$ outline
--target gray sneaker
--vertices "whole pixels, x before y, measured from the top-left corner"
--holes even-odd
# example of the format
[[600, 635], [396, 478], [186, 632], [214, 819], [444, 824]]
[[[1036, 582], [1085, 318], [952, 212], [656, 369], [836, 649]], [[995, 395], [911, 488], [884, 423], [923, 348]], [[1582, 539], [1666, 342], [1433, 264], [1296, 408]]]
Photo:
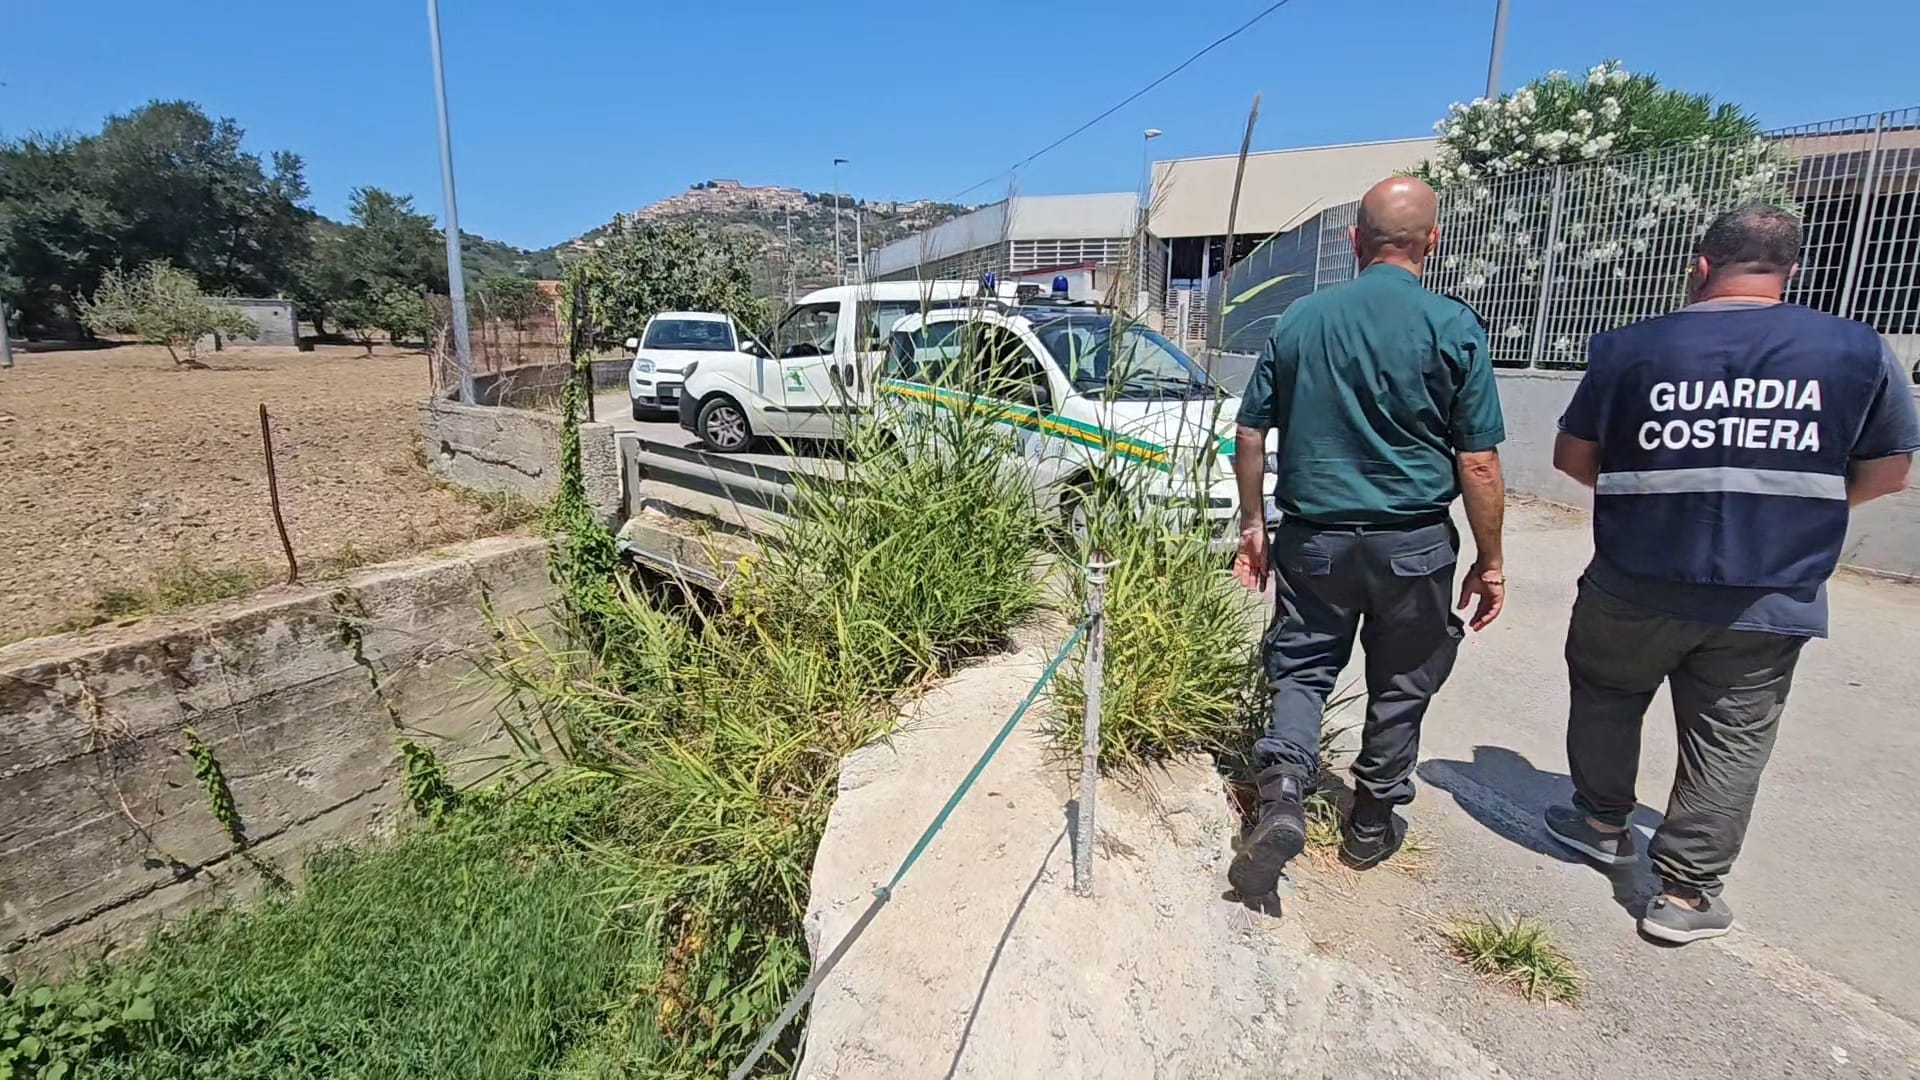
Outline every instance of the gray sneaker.
[[1663, 895], [1654, 897], [1649, 903], [1640, 925], [1642, 932], [1653, 938], [1676, 944], [1683, 944], [1728, 934], [1733, 921], [1733, 912], [1723, 899], [1702, 894], [1696, 901], [1698, 908], [1690, 909], [1671, 902]]
[[1637, 858], [1635, 842], [1630, 828], [1615, 832], [1600, 830], [1590, 824], [1585, 813], [1570, 805], [1550, 806], [1544, 814], [1545, 830], [1549, 836], [1563, 845], [1593, 861], [1610, 866], [1631, 863]]

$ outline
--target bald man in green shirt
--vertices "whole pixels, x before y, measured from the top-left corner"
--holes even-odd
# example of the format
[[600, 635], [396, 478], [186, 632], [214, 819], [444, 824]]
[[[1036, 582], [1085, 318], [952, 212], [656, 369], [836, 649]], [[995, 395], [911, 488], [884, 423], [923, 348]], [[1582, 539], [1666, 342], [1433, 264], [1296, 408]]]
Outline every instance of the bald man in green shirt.
[[[1382, 181], [1363, 197], [1351, 241], [1362, 270], [1354, 280], [1302, 298], [1279, 319], [1243, 396], [1236, 453], [1242, 528], [1237, 569], [1248, 586], [1264, 587], [1270, 572], [1278, 579], [1275, 618], [1262, 644], [1272, 707], [1268, 730], [1254, 745], [1260, 770], [1258, 820], [1229, 869], [1230, 881], [1244, 899], [1272, 894], [1283, 866], [1305, 846], [1304, 797], [1317, 780], [1321, 721], [1326, 700], [1358, 637], [1365, 649], [1368, 704], [1354, 775], [1356, 799], [1342, 830], [1342, 857], [1362, 870], [1392, 856], [1405, 832], [1392, 807], [1411, 801], [1422, 715], [1449, 673], [1465, 631], [1449, 607], [1460, 541], [1448, 508], [1461, 495], [1478, 552], [1455, 607], [1480, 599], [1471, 624], [1478, 631], [1496, 619], [1504, 601], [1501, 538], [1504, 497], [1497, 448], [1505, 435], [1483, 324], [1470, 307], [1421, 286], [1422, 266], [1438, 241], [1436, 193], [1415, 178]], [[1269, 536], [1260, 486], [1265, 433], [1279, 432], [1274, 497], [1283, 519]]]

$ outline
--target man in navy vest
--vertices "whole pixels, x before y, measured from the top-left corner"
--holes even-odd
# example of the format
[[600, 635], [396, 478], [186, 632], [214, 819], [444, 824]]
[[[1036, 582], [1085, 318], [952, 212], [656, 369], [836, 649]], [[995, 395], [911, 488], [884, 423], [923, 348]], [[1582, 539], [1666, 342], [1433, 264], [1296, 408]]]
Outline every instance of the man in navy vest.
[[1648, 852], [1663, 885], [1640, 921], [1644, 934], [1677, 944], [1723, 935], [1733, 920], [1720, 886], [1742, 843], [1801, 647], [1827, 632], [1827, 582], [1841, 555], [1851, 506], [1904, 490], [1920, 433], [1912, 392], [1892, 351], [1872, 328], [1781, 300], [1801, 250], [1801, 224], [1785, 210], [1756, 204], [1726, 212], [1704, 233], [1689, 274], [1690, 303], [1677, 312], [1598, 335], [1590, 341], [1588, 370], [1560, 422], [1555, 467], [1595, 491], [1594, 558], [1581, 580], [1565, 649], [1572, 689], [1567, 746], [1576, 798], [1546, 812], [1546, 829], [1555, 840], [1601, 864], [1629, 863], [1637, 856], [1627, 817], [1633, 808], [1643, 715], [1662, 682], [1669, 682], [1679, 733], [1679, 763], [1667, 810]]

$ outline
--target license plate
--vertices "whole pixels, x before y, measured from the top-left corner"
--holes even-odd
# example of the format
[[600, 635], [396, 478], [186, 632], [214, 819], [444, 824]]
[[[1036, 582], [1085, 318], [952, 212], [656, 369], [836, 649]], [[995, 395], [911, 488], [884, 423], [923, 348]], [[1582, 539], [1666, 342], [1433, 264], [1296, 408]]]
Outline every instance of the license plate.
[[658, 400], [664, 404], [669, 404], [676, 403], [678, 394], [676, 388], [668, 388], [662, 387], [658, 393]]

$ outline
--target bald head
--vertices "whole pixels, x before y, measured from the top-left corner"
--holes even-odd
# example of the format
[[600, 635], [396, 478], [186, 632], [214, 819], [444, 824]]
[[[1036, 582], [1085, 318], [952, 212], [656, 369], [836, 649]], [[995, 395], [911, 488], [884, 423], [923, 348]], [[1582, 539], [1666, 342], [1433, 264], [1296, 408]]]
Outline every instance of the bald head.
[[1353, 236], [1355, 252], [1364, 265], [1383, 260], [1398, 263], [1411, 263], [1416, 269], [1436, 241], [1437, 197], [1431, 186], [1413, 177], [1393, 177], [1378, 183], [1368, 190], [1361, 200]]

